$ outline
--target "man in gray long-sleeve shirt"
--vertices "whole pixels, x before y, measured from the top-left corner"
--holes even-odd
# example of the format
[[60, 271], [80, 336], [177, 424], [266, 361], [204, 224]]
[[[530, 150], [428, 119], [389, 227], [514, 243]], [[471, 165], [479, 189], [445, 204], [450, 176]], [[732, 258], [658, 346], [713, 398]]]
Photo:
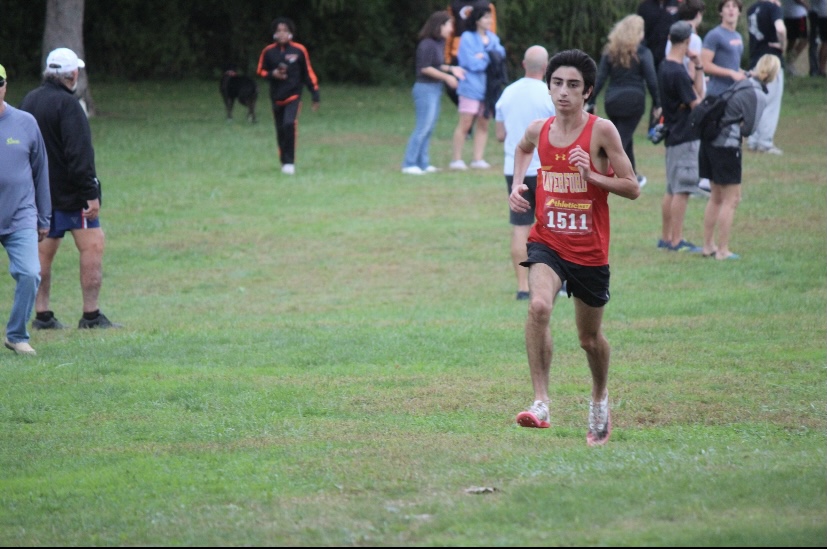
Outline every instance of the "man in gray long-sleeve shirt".
[[15, 295], [4, 339], [5, 346], [16, 353], [24, 355], [36, 355], [35, 350], [29, 345], [29, 335], [26, 326], [33, 309], [40, 280], [40, 264], [38, 256], [38, 242], [46, 236], [50, 227], [51, 205], [47, 156], [43, 138], [33, 116], [4, 103], [7, 87], [5, 68], [0, 64], [0, 167], [0, 240], [9, 258], [9, 270], [16, 283]]

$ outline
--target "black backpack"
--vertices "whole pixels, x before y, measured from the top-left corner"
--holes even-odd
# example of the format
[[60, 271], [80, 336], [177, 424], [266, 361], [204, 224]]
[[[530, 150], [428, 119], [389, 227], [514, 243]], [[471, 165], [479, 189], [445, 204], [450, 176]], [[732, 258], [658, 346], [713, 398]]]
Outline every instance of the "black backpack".
[[712, 141], [719, 135], [724, 127], [735, 121], [724, 121], [724, 115], [727, 104], [730, 98], [738, 91], [735, 84], [719, 95], [708, 95], [690, 112], [689, 119], [689, 125], [694, 135], [705, 141]]
[[495, 111], [495, 106], [501, 95], [504, 89], [509, 83], [506, 58], [494, 50], [489, 53], [489, 63], [486, 69], [486, 86], [484, 102], [484, 116], [488, 118], [492, 117]]

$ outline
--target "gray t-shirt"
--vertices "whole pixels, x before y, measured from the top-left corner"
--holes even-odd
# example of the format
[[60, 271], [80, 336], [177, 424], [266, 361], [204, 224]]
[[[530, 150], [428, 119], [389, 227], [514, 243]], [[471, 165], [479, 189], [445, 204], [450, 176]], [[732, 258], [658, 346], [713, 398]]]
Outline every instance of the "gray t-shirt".
[[[712, 62], [719, 67], [739, 71], [744, 48], [743, 37], [736, 31], [729, 30], [719, 25], [707, 33], [703, 40], [703, 48], [714, 52]], [[730, 77], [710, 76], [707, 87], [707, 95], [719, 95], [736, 81]]]
[[51, 210], [47, 154], [42, 136], [34, 116], [4, 103], [5, 109], [0, 116], [0, 197], [0, 235], [6, 235], [24, 229], [48, 228], [50, 224]]

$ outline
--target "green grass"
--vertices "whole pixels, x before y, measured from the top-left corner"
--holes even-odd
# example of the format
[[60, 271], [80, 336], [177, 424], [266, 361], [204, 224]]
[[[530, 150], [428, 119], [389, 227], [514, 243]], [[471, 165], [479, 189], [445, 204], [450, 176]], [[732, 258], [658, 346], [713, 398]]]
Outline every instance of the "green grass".
[[[789, 78], [777, 140], [785, 156], [745, 155], [743, 201], [736, 214], [732, 247], [743, 259], [721, 263], [657, 251], [664, 169], [663, 148], [646, 142], [641, 126], [636, 146], [639, 168], [651, 181], [636, 202], [612, 198], [612, 300], [606, 309], [605, 330], [613, 349], [610, 382], [615, 430], [608, 446], [591, 450], [584, 442], [590, 377], [574, 331], [571, 303], [559, 302], [553, 317], [552, 430], [519, 430], [513, 418], [532, 398], [523, 340], [525, 304], [514, 300], [501, 147], [491, 135], [486, 158], [496, 166], [488, 172], [403, 176], [398, 170], [414, 117], [409, 88], [324, 87], [322, 110], [301, 115], [296, 177], [279, 174], [274, 133], [265, 98], [259, 103], [259, 124], [225, 123], [216, 83], [104, 83], [93, 88], [101, 115], [92, 120], [99, 174], [104, 186], [102, 220], [107, 236], [102, 309], [123, 331], [33, 333], [34, 359], [0, 354], [0, 544], [7, 546], [67, 545], [427, 545], [822, 546], [827, 544], [826, 253], [825, 106], [824, 82]], [[76, 250], [68, 240], [56, 258], [52, 306], [63, 323], [75, 324], [80, 316]], [[447, 167], [456, 113], [446, 98], [432, 147], [432, 163]], [[685, 236], [700, 242], [704, 199], [690, 200]], [[10, 83], [7, 101], [14, 105], [34, 83]], [[7, 275], [0, 280], [7, 315], [13, 284]], [[491, 493], [468, 494], [472, 487], [492, 487]]]

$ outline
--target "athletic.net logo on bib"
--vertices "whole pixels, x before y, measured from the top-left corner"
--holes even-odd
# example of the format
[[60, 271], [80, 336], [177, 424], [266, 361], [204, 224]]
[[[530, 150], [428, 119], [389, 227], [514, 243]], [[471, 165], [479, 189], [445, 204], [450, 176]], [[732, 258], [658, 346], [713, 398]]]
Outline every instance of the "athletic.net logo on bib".
[[593, 201], [589, 199], [563, 199], [550, 197], [546, 199], [544, 211], [548, 221], [546, 225], [552, 232], [564, 234], [591, 234], [593, 226]]

